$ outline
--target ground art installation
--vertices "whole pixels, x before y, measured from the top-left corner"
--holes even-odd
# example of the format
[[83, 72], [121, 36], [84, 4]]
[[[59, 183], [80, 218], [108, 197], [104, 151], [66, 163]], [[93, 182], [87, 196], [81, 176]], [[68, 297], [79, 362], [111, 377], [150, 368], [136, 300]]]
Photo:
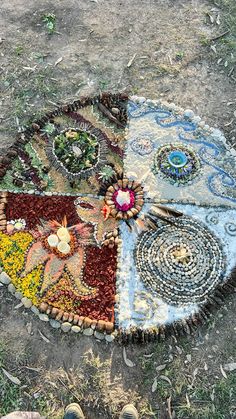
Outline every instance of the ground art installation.
[[209, 315], [215, 307], [221, 305], [226, 295], [234, 292], [236, 257], [236, 151], [228, 146], [221, 132], [208, 126], [190, 110], [182, 110], [173, 104], [162, 104], [158, 101], [118, 94], [105, 93], [95, 97], [87, 97], [49, 113], [18, 136], [16, 142], [0, 160], [0, 282], [40, 319], [65, 332], [82, 334], [110, 342], [116, 339], [123, 343], [160, 340], [171, 334], [189, 333]]

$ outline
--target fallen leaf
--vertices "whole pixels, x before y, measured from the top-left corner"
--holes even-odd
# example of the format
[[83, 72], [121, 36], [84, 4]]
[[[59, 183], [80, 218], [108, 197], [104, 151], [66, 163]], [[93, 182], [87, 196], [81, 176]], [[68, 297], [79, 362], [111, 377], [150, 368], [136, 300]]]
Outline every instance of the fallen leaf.
[[154, 392], [156, 391], [157, 387], [157, 376], [154, 380], [154, 382], [153, 382], [151, 391]]
[[235, 370], [236, 368], [236, 363], [232, 362], [234, 363], [229, 363], [224, 365], [224, 370], [228, 371], [230, 372]]
[[29, 335], [30, 334], [31, 336], [32, 330], [32, 322], [30, 322], [26, 324], [26, 329]]
[[127, 65], [127, 68], [129, 68], [132, 64], [137, 54], [138, 53], [135, 53], [130, 60]]
[[63, 57], [60, 57], [54, 64], [54, 66], [56, 66], [62, 61]]
[[227, 379], [227, 375], [224, 370], [221, 364], [220, 366], [220, 370], [223, 376], [223, 377]]
[[167, 376], [162, 375], [161, 374], [159, 378], [167, 382], [172, 386], [172, 384], [170, 380]]
[[183, 351], [182, 350], [181, 348], [176, 345], [177, 352], [181, 355]]
[[220, 16], [218, 13], [216, 20], [216, 24], [219, 25], [220, 25], [221, 21], [220, 23]]
[[150, 358], [155, 354], [153, 353], [149, 354], [144, 354], [143, 356], [146, 358]]
[[159, 372], [165, 369], [166, 368], [166, 364], [161, 364], [163, 365], [160, 365], [156, 367], [156, 371]]
[[189, 363], [191, 363], [192, 358], [191, 355], [192, 354], [188, 354], [187, 353], [186, 358]]
[[123, 356], [125, 364], [129, 367], [134, 367], [135, 365], [132, 361], [127, 358], [125, 346], [123, 349]]
[[13, 383], [17, 385], [21, 385], [21, 381], [16, 377], [11, 374], [3, 368], [2, 369], [2, 370], [5, 376]]
[[43, 340], [47, 343], [50, 343], [50, 340], [45, 336], [43, 334], [40, 330], [38, 330], [39, 334]]
[[211, 47], [210, 47], [213, 51], [216, 55], [217, 53], [216, 46], [215, 45], [211, 45]]
[[22, 307], [23, 305], [24, 304], [20, 302], [20, 303], [15, 306], [14, 309], [18, 309]]
[[186, 394], [187, 408], [190, 408], [191, 406], [189, 398], [187, 392]]

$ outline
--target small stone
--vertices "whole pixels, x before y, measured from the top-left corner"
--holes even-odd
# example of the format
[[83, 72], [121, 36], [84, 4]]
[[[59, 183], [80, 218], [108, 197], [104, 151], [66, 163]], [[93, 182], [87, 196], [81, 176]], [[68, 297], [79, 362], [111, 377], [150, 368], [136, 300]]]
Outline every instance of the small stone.
[[79, 333], [81, 330], [82, 329], [78, 326], [75, 325], [71, 327], [71, 330], [75, 333]]
[[39, 310], [36, 306], [32, 305], [31, 308], [31, 310], [35, 315], [39, 315]]
[[24, 296], [21, 300], [21, 301], [23, 304], [25, 308], [30, 308], [32, 306], [32, 302], [29, 298], [25, 297]]
[[8, 290], [11, 294], [15, 294], [16, 289], [15, 288], [15, 287], [11, 282], [8, 286]]
[[48, 304], [44, 302], [43, 301], [40, 305], [39, 310], [42, 312], [46, 312], [47, 308], [48, 308]]
[[71, 330], [71, 324], [69, 322], [65, 322], [61, 324], [61, 328], [63, 332], [69, 332], [70, 328]]
[[93, 329], [89, 328], [87, 328], [83, 330], [83, 334], [86, 336], [92, 336], [94, 332]]
[[53, 319], [50, 319], [49, 321], [51, 326], [55, 329], [59, 329], [61, 327], [61, 323]]
[[23, 294], [20, 292], [16, 292], [15, 295], [16, 298], [20, 300], [23, 298]]
[[184, 115], [185, 117], [190, 119], [194, 117], [194, 112], [191, 110], [190, 109], [187, 109], [184, 111]]
[[109, 343], [113, 342], [115, 338], [116, 337], [112, 334], [108, 335], [106, 335], [105, 338], [105, 340]]
[[0, 277], [0, 282], [6, 285], [10, 284], [11, 280], [9, 276], [4, 272], [1, 272]]
[[45, 322], [48, 322], [49, 320], [49, 318], [47, 314], [41, 313], [39, 315], [39, 319]]
[[104, 334], [99, 332], [95, 330], [94, 334], [95, 338], [100, 339], [98, 340], [103, 340], [105, 336]]

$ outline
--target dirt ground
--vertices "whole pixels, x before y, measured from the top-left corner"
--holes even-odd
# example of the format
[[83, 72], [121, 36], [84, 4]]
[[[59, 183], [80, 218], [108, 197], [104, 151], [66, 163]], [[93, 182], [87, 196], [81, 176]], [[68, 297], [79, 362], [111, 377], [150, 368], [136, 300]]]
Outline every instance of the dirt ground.
[[[228, 141], [235, 144], [236, 132], [236, 118], [235, 71], [236, 41], [232, 17], [236, 20], [235, 0], [204, 1], [200, 0], [63, 0], [59, 1], [1, 0], [0, 26], [2, 30], [0, 44], [0, 72], [2, 80], [0, 146], [1, 153], [13, 142], [16, 132], [39, 115], [61, 103], [70, 101], [85, 93], [96, 93], [101, 90], [125, 91], [152, 98], [159, 98], [195, 110], [209, 125], [218, 127], [224, 131]], [[131, 346], [126, 348], [127, 357], [136, 365], [130, 368], [124, 361], [123, 348], [115, 344], [107, 345], [90, 338], [76, 338], [56, 332], [21, 308], [17, 309], [18, 302], [0, 287], [0, 366], [22, 381], [20, 385], [14, 384], [0, 371], [0, 415], [15, 409], [37, 409], [48, 418], [60, 418], [64, 406], [71, 401], [79, 401], [88, 418], [117, 418], [119, 411], [126, 402], [133, 402], [139, 410], [141, 418], [191, 418], [228, 419], [236, 417], [236, 372], [227, 372], [227, 364], [236, 362], [235, 325], [236, 304], [233, 295], [210, 321], [193, 336], [145, 346]], [[55, 14], [55, 26], [51, 34], [43, 18], [48, 13]]]

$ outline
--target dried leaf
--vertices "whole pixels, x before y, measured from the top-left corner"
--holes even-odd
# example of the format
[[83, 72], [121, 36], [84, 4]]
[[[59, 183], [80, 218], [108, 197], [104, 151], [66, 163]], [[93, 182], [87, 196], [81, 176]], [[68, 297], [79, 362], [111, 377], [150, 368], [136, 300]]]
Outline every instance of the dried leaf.
[[229, 363], [224, 365], [224, 370], [229, 371], [230, 371], [230, 372], [235, 370], [236, 368], [236, 363]]
[[165, 369], [166, 368], [166, 364], [161, 364], [163, 365], [160, 365], [156, 367], [156, 371], [159, 372]]
[[24, 304], [20, 302], [20, 303], [15, 306], [14, 309], [18, 309], [22, 307], [23, 305]]
[[43, 340], [47, 343], [50, 343], [50, 340], [45, 336], [43, 334], [40, 330], [38, 330], [39, 334]]
[[191, 363], [192, 358], [191, 355], [192, 354], [188, 354], [187, 353], [186, 358], [189, 363]]
[[125, 364], [129, 367], [134, 367], [135, 365], [132, 361], [127, 358], [125, 346], [123, 349], [123, 356]]
[[204, 370], [207, 371], [208, 369], [208, 367], [205, 361], [204, 366]]
[[151, 391], [154, 392], [156, 391], [157, 387], [157, 377], [155, 377], [154, 382], [153, 382]]
[[26, 324], [26, 329], [29, 335], [30, 334], [31, 336], [32, 330], [32, 322], [30, 322]]
[[187, 408], [190, 408], [191, 406], [189, 398], [187, 392], [186, 394]]
[[213, 16], [208, 13], [209, 14], [207, 14], [209, 18], [211, 23], [213, 24], [214, 22], [214, 16]]
[[216, 24], [219, 25], [220, 25], [221, 21], [220, 23], [220, 16], [218, 13], [216, 20]]
[[224, 370], [221, 364], [220, 366], [220, 370], [223, 376], [223, 377], [227, 379], [227, 375]]
[[162, 375], [161, 374], [159, 378], [167, 382], [172, 386], [172, 384], [170, 380], [167, 376]]
[[182, 350], [180, 347], [176, 346], [177, 352], [181, 355], [183, 351]]
[[2, 370], [5, 376], [13, 383], [17, 385], [21, 385], [21, 381], [16, 377], [11, 374], [3, 368], [2, 369]]
[[213, 51], [216, 55], [217, 53], [216, 46], [215, 45], [211, 45], [211, 47], [210, 47]]
[[155, 354], [153, 353], [149, 354], [144, 354], [143, 356], [146, 358], [150, 358]]
[[60, 57], [60, 59], [59, 57], [57, 61], [56, 59], [56, 63], [55, 61], [54, 66], [56, 66], [62, 61], [63, 57]]
[[129, 68], [132, 64], [137, 54], [138, 53], [135, 53], [130, 60], [127, 65], [127, 68]]

